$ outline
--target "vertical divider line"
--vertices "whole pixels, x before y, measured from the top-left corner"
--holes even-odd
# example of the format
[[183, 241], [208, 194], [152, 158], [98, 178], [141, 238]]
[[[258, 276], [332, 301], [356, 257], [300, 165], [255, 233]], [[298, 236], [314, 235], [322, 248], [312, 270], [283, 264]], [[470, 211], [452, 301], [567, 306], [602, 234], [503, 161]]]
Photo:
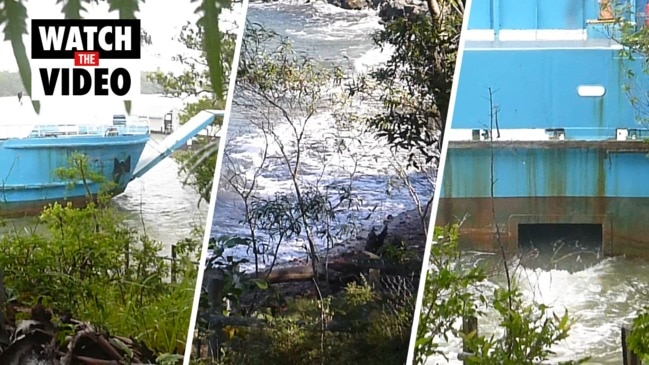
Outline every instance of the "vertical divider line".
[[444, 135], [435, 185], [433, 201], [430, 214], [430, 220], [426, 239], [418, 290], [415, 305], [413, 316], [413, 322], [409, 344], [408, 353], [406, 364], [414, 364], [414, 352], [417, 338], [417, 331], [419, 323], [419, 315], [421, 310], [428, 269], [428, 265], [430, 258], [430, 247], [434, 234], [434, 230], [443, 179], [444, 171], [449, 140], [448, 133], [452, 126], [452, 122], [455, 109], [455, 102], [462, 63], [465, 43], [464, 35], [468, 28], [470, 14], [473, 0], [467, 0], [467, 5], [464, 12], [460, 37], [453, 78], [453, 83], [451, 88], [450, 105], [445, 124]]
[[188, 330], [185, 352], [183, 358], [183, 365], [189, 365], [191, 357], [201, 292], [205, 269], [205, 261], [207, 257], [208, 247], [215, 207], [219, 183], [224, 151], [227, 139], [227, 133], [238, 71], [241, 47], [246, 24], [248, 5], [249, 0], [242, 0], [242, 13], [240, 17], [237, 21], [240, 22], [240, 29], [237, 35], [232, 63], [224, 116], [221, 128], [221, 137], [219, 137], [219, 143], [216, 162], [209, 207], [205, 225], [205, 229], [199, 264], [192, 308]]

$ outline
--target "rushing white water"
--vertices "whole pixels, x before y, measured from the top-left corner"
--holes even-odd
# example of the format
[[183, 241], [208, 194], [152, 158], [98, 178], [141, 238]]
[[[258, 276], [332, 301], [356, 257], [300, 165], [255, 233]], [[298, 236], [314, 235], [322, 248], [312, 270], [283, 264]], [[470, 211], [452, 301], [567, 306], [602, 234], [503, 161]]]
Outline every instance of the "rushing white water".
[[[323, 111], [314, 116], [308, 125], [304, 145], [308, 147], [301, 163], [301, 180], [306, 184], [342, 183], [354, 171], [355, 191], [362, 200], [362, 212], [355, 216], [366, 216], [373, 210], [372, 218], [364, 224], [377, 224], [388, 214], [397, 214], [415, 206], [404, 187], [394, 183], [397, 179], [394, 172], [394, 159], [386, 142], [377, 140], [371, 135], [360, 135], [359, 128], [343, 131], [337, 126], [331, 113]], [[321, 61], [326, 65], [336, 65], [344, 68], [350, 76], [356, 73], [364, 72], [386, 60], [390, 53], [389, 48], [382, 51], [375, 47], [371, 39], [372, 34], [381, 28], [375, 11], [348, 11], [320, 2], [308, 4], [290, 4], [283, 2], [250, 5], [248, 12], [248, 21], [261, 24], [266, 28], [288, 37], [296, 50]], [[261, 152], [264, 145], [264, 134], [250, 123], [254, 118], [235, 106], [231, 115], [226, 150], [238, 169], [251, 175], [254, 167], [261, 163]], [[211, 236], [246, 234], [240, 222], [243, 217], [243, 203], [222, 179], [219, 187]], [[269, 197], [278, 192], [290, 191], [292, 184], [285, 166], [280, 161], [272, 159], [258, 180], [257, 194], [262, 197]], [[283, 245], [280, 250], [281, 259], [286, 260], [304, 256], [303, 240], [297, 239]], [[354, 143], [350, 151], [342, 154], [336, 153], [336, 135], [359, 136], [359, 143]], [[431, 188], [422, 176], [411, 174], [415, 187], [426, 200], [432, 193]], [[290, 140], [290, 130], [278, 120], [276, 127], [286, 145]], [[366, 113], [370, 106], [361, 104], [349, 106], [361, 114]], [[277, 153], [277, 145], [270, 145], [271, 153]], [[397, 160], [401, 163], [405, 162], [406, 156], [399, 156]], [[331, 93], [343, 92], [340, 88], [332, 88]], [[223, 171], [230, 165], [226, 159], [223, 166]], [[341, 217], [340, 224], [344, 224], [348, 217]], [[247, 252], [239, 251], [238, 255], [245, 256]], [[235, 97], [245, 97], [235, 93]], [[227, 171], [220, 176], [227, 176]]]
[[[556, 355], [552, 357], [551, 363], [592, 356], [588, 364], [620, 364], [622, 360], [620, 336], [620, 328], [631, 323], [637, 311], [646, 304], [649, 287], [649, 276], [645, 275], [649, 267], [649, 262], [619, 257], [604, 259], [585, 268], [579, 260], [564, 263], [562, 267], [571, 269], [542, 269], [537, 266], [516, 266], [513, 277], [528, 302], [535, 301], [549, 306], [548, 315], [555, 313], [560, 317], [567, 310], [570, 316], [575, 322], [570, 331], [568, 338], [552, 348]], [[441, 347], [451, 361], [437, 357], [429, 358], [425, 364], [463, 364], [456, 357], [462, 346], [460, 339], [454, 338]], [[499, 319], [494, 311], [488, 311], [487, 316], [479, 318], [479, 332], [483, 335], [502, 334], [502, 329], [498, 325]], [[495, 287], [507, 285], [503, 276], [497, 276], [480, 287], [489, 298]], [[467, 256], [468, 262], [498, 262], [497, 257], [491, 255], [474, 253]]]

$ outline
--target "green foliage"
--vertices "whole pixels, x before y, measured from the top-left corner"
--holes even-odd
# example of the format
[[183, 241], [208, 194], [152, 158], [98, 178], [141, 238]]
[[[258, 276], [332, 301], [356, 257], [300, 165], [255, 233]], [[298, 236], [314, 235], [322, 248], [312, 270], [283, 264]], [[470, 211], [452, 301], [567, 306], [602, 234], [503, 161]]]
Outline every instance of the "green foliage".
[[202, 147], [195, 151], [179, 151], [174, 154], [174, 158], [180, 163], [181, 167], [180, 171], [186, 175], [184, 183], [192, 187], [198, 192], [201, 199], [209, 203], [211, 196], [213, 183], [218, 150], [218, 143], [213, 141], [202, 142], [200, 138], [197, 144]]
[[462, 6], [455, 0], [438, 1], [443, 12], [434, 18], [427, 14], [415, 15], [409, 18], [399, 18], [389, 23], [374, 36], [374, 42], [382, 48], [390, 46], [395, 50], [386, 63], [358, 79], [349, 89], [352, 94], [359, 92], [378, 94], [384, 109], [375, 115], [368, 117], [366, 123], [377, 132], [377, 136], [386, 138], [393, 148], [410, 152], [409, 164], [415, 167], [421, 167], [420, 155], [424, 157], [423, 164], [427, 164], [438, 158], [442, 143], [442, 135], [450, 102], [450, 94], [458, 49], [463, 13]]
[[109, 11], [118, 11], [120, 19], [136, 19], [136, 14], [139, 10], [139, 6], [140, 0], [106, 0], [109, 5]]
[[458, 334], [455, 325], [458, 320], [465, 316], [476, 316], [479, 302], [483, 303], [487, 300], [482, 296], [478, 298], [472, 290], [475, 285], [486, 278], [484, 271], [478, 267], [464, 268], [461, 264], [461, 251], [457, 248], [458, 226], [452, 226], [448, 227], [435, 227], [435, 234], [437, 240], [430, 246], [430, 263], [427, 275], [418, 328], [415, 349], [415, 358], [418, 363], [423, 363], [426, 358], [435, 355], [446, 355], [438, 349], [440, 339], [448, 340], [448, 334]]
[[416, 260], [421, 261], [420, 255], [416, 252], [409, 249], [405, 246], [404, 242], [395, 238], [392, 242], [384, 245], [380, 254], [380, 255], [384, 261], [394, 263], [403, 264], [409, 261]]
[[[361, 281], [348, 283], [342, 291], [325, 295], [321, 298], [313, 292], [313, 283], [301, 283], [300, 295], [289, 294], [280, 286], [267, 284], [262, 275], [259, 279], [241, 272], [242, 265], [250, 264], [248, 259], [237, 260], [225, 253], [230, 249], [250, 247], [250, 239], [235, 237], [221, 237], [211, 241], [212, 256], [207, 265], [223, 275], [224, 280], [221, 297], [229, 301], [229, 309], [222, 310], [224, 315], [259, 324], [230, 327], [211, 327], [207, 321], [201, 320], [198, 327], [201, 339], [213, 335], [218, 336], [220, 349], [218, 358], [195, 363], [238, 364], [307, 364], [320, 363], [343, 364], [399, 364], [404, 363], [411, 331], [414, 296], [407, 294], [398, 294], [400, 305], [388, 303], [382, 290], [377, 290], [361, 277]], [[201, 312], [210, 313], [203, 295]]]
[[197, 253], [200, 241], [196, 238], [183, 243], [187, 249], [179, 255], [178, 268], [180, 280], [174, 283], [169, 283], [170, 264], [158, 254], [162, 248], [160, 244], [136, 233], [124, 225], [118, 213], [108, 208], [98, 208], [91, 203], [86, 208], [80, 209], [54, 204], [44, 210], [41, 219], [47, 230], [46, 234], [27, 233], [16, 231], [1, 238], [0, 263], [6, 273], [5, 285], [15, 293], [19, 293], [20, 302], [30, 304], [41, 296], [47, 297], [53, 309], [93, 323], [115, 334], [133, 336], [159, 351], [177, 353], [183, 351], [188, 328], [197, 270], [189, 258]]
[[[296, 53], [288, 39], [258, 24], [247, 23], [241, 50], [241, 58], [237, 76], [237, 89], [251, 96], [252, 100], [234, 100], [240, 105], [251, 106], [258, 102], [277, 113], [288, 123], [296, 126], [306, 124], [316, 112], [325, 110], [332, 104], [326, 92], [332, 86], [340, 83], [343, 76], [341, 69], [337, 67], [329, 69], [319, 62], [302, 54]], [[262, 110], [262, 107], [256, 107], [257, 110]]]
[[[163, 94], [175, 97], [197, 97], [197, 101], [191, 101], [185, 104], [184, 109], [179, 115], [181, 124], [188, 120], [201, 110], [210, 109], [224, 109], [225, 101], [215, 96], [208, 65], [207, 54], [203, 48], [206, 33], [202, 26], [188, 23], [182, 27], [177, 41], [195, 55], [189, 56], [178, 55], [174, 57], [185, 69], [181, 74], [154, 72], [147, 75], [147, 79], [161, 86]], [[222, 78], [226, 79], [229, 75], [234, 54], [235, 36], [230, 33], [220, 33], [220, 49], [222, 54], [220, 62], [223, 73]]]
[[[184, 349], [197, 272], [194, 260], [200, 249], [200, 235], [195, 235], [176, 244], [177, 261], [171, 263], [159, 254], [163, 246], [146, 236], [142, 236], [124, 223], [124, 218], [116, 209], [104, 204], [98, 205], [91, 201], [83, 208], [75, 208], [70, 203], [63, 205], [56, 203], [45, 208], [38, 220], [46, 228], [45, 232], [15, 230], [0, 237], [0, 267], [4, 269], [6, 287], [16, 295], [17, 304], [30, 305], [42, 297], [47, 298], [47, 303], [56, 313], [91, 322], [113, 333], [138, 339], [160, 352], [181, 353]], [[74, 163], [71, 168], [58, 170], [60, 177], [76, 180], [93, 177], [87, 167], [87, 162], [80, 154], [71, 157]], [[173, 269], [175, 281], [169, 282]], [[106, 197], [100, 197], [98, 201], [106, 201]]]
[[[447, 341], [449, 335], [460, 336], [470, 355], [465, 359], [466, 363], [503, 365], [535, 364], [550, 360], [553, 353], [551, 347], [568, 337], [570, 327], [573, 322], [566, 311], [561, 317], [547, 314], [550, 308], [543, 304], [524, 300], [521, 292], [514, 284], [511, 289], [496, 288], [491, 299], [480, 293], [479, 285], [486, 277], [483, 269], [476, 267], [463, 268], [460, 253], [457, 247], [457, 226], [441, 228], [436, 226], [435, 236], [439, 238], [431, 246], [431, 261], [426, 283], [415, 348], [415, 361], [420, 364], [424, 363], [427, 357], [435, 355], [447, 356], [438, 348], [441, 340]], [[464, 334], [456, 323], [469, 316], [480, 318], [486, 315], [490, 307], [501, 319], [499, 325], [505, 334], [486, 336], [473, 332]], [[563, 364], [579, 364], [587, 362], [588, 358], [564, 362]]]
[[[554, 353], [550, 350], [551, 346], [567, 338], [573, 321], [569, 319], [567, 310], [561, 318], [555, 315], [548, 317], [546, 311], [550, 308], [540, 303], [525, 304], [521, 294], [518, 290], [509, 291], [499, 288], [494, 290], [494, 299], [491, 303], [501, 317], [500, 325], [507, 332], [501, 337], [466, 336], [465, 339], [468, 349], [474, 354], [465, 360], [467, 364], [504, 365], [533, 365], [548, 360]], [[562, 362], [563, 365], [585, 363], [589, 358], [579, 360]]]
[[[295, 52], [289, 40], [257, 24], [247, 23], [245, 31], [237, 77], [237, 93], [246, 97], [234, 99], [237, 106], [248, 111], [252, 124], [263, 133], [266, 143], [261, 166], [255, 166], [257, 173], [269, 168], [267, 159], [271, 158], [279, 162], [279, 166], [291, 179], [291, 189], [268, 199], [250, 198], [255, 188], [255, 181], [241, 181], [236, 176], [226, 179], [246, 202], [248, 211], [244, 222], [253, 230], [260, 228], [269, 233], [277, 245], [287, 238], [299, 236], [306, 241], [306, 249], [314, 266], [319, 259], [316, 244], [316, 238], [324, 238], [329, 245], [335, 241], [330, 228], [336, 214], [347, 204], [347, 211], [351, 210], [355, 197], [351, 192], [351, 186], [333, 186], [326, 191], [320, 186], [311, 186], [301, 180], [303, 155], [311, 153], [305, 141], [310, 126], [314, 121], [313, 115], [334, 111], [342, 106], [345, 100], [337, 100], [328, 93], [329, 89], [341, 82], [342, 72], [339, 67], [327, 68], [321, 63], [304, 55]], [[271, 142], [277, 153], [270, 156], [268, 152]], [[260, 251], [255, 240], [255, 253]], [[335, 198], [340, 198], [337, 203], [331, 203]], [[327, 165], [326, 159], [323, 159], [323, 166]]]
[[[157, 72], [149, 73], [146, 78], [155, 85], [160, 85], [162, 94], [175, 97], [192, 97], [196, 99], [185, 104], [183, 109], [178, 115], [181, 124], [186, 122], [200, 111], [208, 109], [224, 109], [225, 101], [220, 96], [223, 92], [223, 80], [229, 76], [234, 53], [235, 38], [233, 34], [219, 32], [218, 27], [214, 29], [212, 18], [202, 17], [198, 25], [187, 23], [182, 29], [178, 37], [179, 43], [197, 55], [189, 56], [178, 55], [174, 58], [186, 68], [181, 74]], [[195, 144], [199, 146], [197, 150], [180, 152], [174, 155], [177, 161], [181, 163], [181, 173], [186, 174], [185, 183], [195, 188], [203, 200], [209, 202], [211, 193], [218, 150], [218, 141], [209, 139], [198, 139]], [[215, 75], [212, 68], [207, 66], [218, 61], [220, 75]], [[213, 12], [216, 2], [209, 4], [206, 0], [203, 10]], [[213, 32], [218, 32], [218, 40], [214, 38]], [[211, 46], [207, 48], [207, 44], [218, 44], [218, 47]], [[220, 125], [222, 120], [216, 119], [215, 124]], [[214, 84], [215, 76], [219, 80], [219, 84]], [[218, 58], [214, 53], [217, 49], [219, 53]], [[231, 5], [228, 1], [227, 6]]]
[[163, 352], [179, 352], [183, 350], [196, 277], [195, 265], [187, 261], [198, 252], [199, 239], [184, 244], [190, 248], [180, 255], [180, 281], [169, 283], [170, 264], [160, 255], [161, 245], [144, 236], [139, 236], [131, 229], [125, 226], [119, 214], [111, 208], [98, 208], [92, 203], [82, 209], [74, 208], [70, 205], [62, 206], [57, 203], [45, 209], [39, 219], [48, 228], [45, 234], [27, 233], [19, 231], [4, 235], [0, 241], [0, 265], [5, 269], [5, 285], [20, 295], [20, 300], [25, 303], [32, 303], [40, 296], [48, 297], [53, 309], [99, 325], [113, 333], [134, 337]]
[[[319, 239], [327, 244], [327, 247], [332, 247], [347, 236], [347, 232], [334, 227], [338, 217], [349, 213], [350, 208], [353, 208], [356, 200], [354, 195], [342, 193], [332, 199], [334, 192], [329, 192], [331, 196], [315, 187], [299, 185], [294, 191], [276, 193], [273, 197], [252, 199], [249, 205], [247, 221], [259, 231], [267, 235], [269, 241], [262, 243], [262, 239], [258, 238], [253, 241], [255, 253], [262, 255], [269, 254], [274, 257], [273, 252], [282, 242], [306, 236]], [[310, 250], [308, 254], [318, 254]], [[354, 224], [348, 221], [349, 226]]]
[[[0, 25], [4, 24], [4, 40], [11, 42], [13, 53], [18, 66], [21, 78], [26, 90], [31, 96], [31, 69], [25, 46], [23, 42], [23, 35], [27, 34], [27, 28], [26, 24], [27, 18], [27, 11], [21, 0], [3, 0], [2, 5], [0, 19]], [[33, 107], [36, 112], [40, 112], [40, 105], [39, 101], [32, 100]]]
[[[204, 314], [217, 310], [250, 325], [231, 327], [200, 322], [202, 336], [212, 335], [218, 338], [219, 353], [217, 363], [231, 364], [310, 364], [317, 363], [340, 364], [399, 364], [404, 362], [412, 325], [413, 297], [407, 290], [396, 292], [376, 280], [381, 275], [373, 275], [372, 286], [366, 282], [330, 285], [325, 282], [278, 285], [255, 285], [265, 278], [260, 270], [263, 258], [267, 257], [272, 261], [264, 267], [273, 269], [279, 247], [288, 241], [303, 240], [308, 258], [315, 271], [326, 275], [316, 261], [324, 262], [325, 256], [316, 250], [316, 243], [325, 241], [328, 249], [354, 235], [347, 228], [357, 223], [353, 212], [360, 201], [353, 188], [354, 173], [350, 174], [349, 180], [330, 185], [305, 181], [301, 164], [304, 155], [323, 159], [323, 176], [331, 156], [314, 149], [305, 141], [315, 114], [333, 113], [332, 123], [341, 125], [347, 121], [337, 119], [336, 108], [344, 108], [347, 99], [332, 96], [331, 89], [341, 82], [343, 75], [339, 68], [331, 68], [294, 50], [290, 41], [256, 24], [247, 24], [238, 72], [236, 93], [243, 96], [233, 101], [264, 136], [265, 145], [261, 147], [260, 162], [247, 172], [233, 164], [223, 178], [243, 200], [245, 216], [242, 222], [251, 233], [245, 238], [216, 239], [212, 248], [215, 254], [208, 264], [224, 278], [222, 297], [230, 299], [231, 309], [223, 311], [219, 308], [202, 308]], [[257, 196], [256, 178], [270, 166], [276, 171], [280, 169], [291, 179], [291, 189], [266, 197]], [[250, 261], [224, 257], [225, 247], [246, 249]], [[385, 254], [396, 261], [407, 261], [408, 255], [397, 246]], [[342, 155], [350, 151], [345, 145], [354, 141], [332, 134]], [[240, 266], [255, 266], [255, 270], [247, 274], [239, 272]], [[359, 125], [347, 125], [346, 131], [356, 131]], [[340, 227], [338, 221], [346, 221], [346, 227]]]
[[249, 259], [236, 259], [232, 256], [226, 254], [227, 249], [244, 246], [249, 246], [249, 240], [236, 237], [231, 237], [223, 236], [216, 239], [211, 239], [208, 246], [212, 251], [212, 255], [207, 261], [207, 266], [215, 268], [223, 275], [223, 286], [221, 289], [222, 298], [231, 301], [234, 305], [238, 305], [242, 295], [256, 288], [262, 289], [268, 286], [263, 280], [244, 277], [241, 272], [241, 266], [249, 263]]
[[633, 329], [631, 334], [628, 339], [630, 349], [636, 353], [644, 357], [644, 361], [649, 361], [649, 307], [645, 307], [634, 320], [632, 327]]
[[[649, 64], [645, 61], [649, 54], [649, 27], [636, 25], [636, 23], [628, 20], [632, 10], [628, 4], [616, 8], [616, 20], [613, 26], [616, 31], [611, 31], [611, 37], [620, 42], [625, 47], [620, 52], [620, 58], [626, 62], [641, 62], [643, 75], [638, 75], [630, 68], [626, 68], [626, 82], [623, 86], [631, 103], [639, 111], [638, 122], [646, 124], [649, 120], [649, 96], [646, 92], [647, 86], [646, 80], [649, 73]], [[631, 349], [637, 353], [646, 357], [644, 361], [649, 361], [649, 309], [645, 308], [634, 320], [632, 334], [629, 340]]]
[[205, 58], [209, 66], [209, 80], [217, 100], [223, 100], [224, 79], [225, 80], [222, 64], [222, 35], [219, 29], [218, 19], [222, 9], [229, 9], [231, 6], [231, 0], [203, 0], [197, 11], [203, 14], [198, 23], [204, 32], [202, 45], [205, 53]]
[[[275, 311], [275, 315], [266, 314], [270, 309], [261, 307], [257, 315], [266, 321], [265, 326], [237, 330], [228, 342], [219, 364], [311, 364], [318, 363], [341, 364], [399, 364], [404, 362], [411, 327], [410, 314], [402, 312], [400, 316], [382, 310], [380, 297], [365, 283], [349, 285], [339, 296], [325, 298], [322, 302], [316, 299], [298, 298], [285, 298], [285, 304], [281, 311]], [[320, 321], [323, 309], [331, 329], [324, 330]]]
[[62, 9], [62, 13], [63, 13], [66, 19], [81, 19], [81, 12], [86, 11], [86, 8], [83, 3], [90, 1], [84, 0], [57, 0], [57, 4], [63, 3]]
[[[107, 181], [102, 173], [94, 170], [89, 166], [87, 156], [79, 153], [72, 153], [67, 160], [70, 167], [64, 168], [57, 168], [55, 171], [55, 175], [60, 179], [64, 181], [68, 181], [68, 187], [72, 187], [77, 184], [82, 183], [85, 189], [87, 198], [91, 198], [93, 194], [90, 188], [90, 184], [93, 183], [101, 184], [101, 193], [110, 193], [116, 186], [115, 182]], [[102, 202], [105, 202], [110, 196], [106, 196]]]
[[[647, 86], [638, 80], [641, 75], [636, 75], [636, 71], [629, 65], [636, 63], [649, 54], [649, 30], [645, 27], [637, 27], [635, 23], [627, 20], [628, 16], [629, 4], [616, 8], [616, 21], [608, 26], [608, 32], [612, 38], [620, 43], [625, 47], [620, 50], [621, 65], [625, 73], [626, 80], [623, 87], [631, 103], [640, 113], [637, 119], [641, 122], [646, 122], [646, 115], [649, 110], [649, 100], [643, 91]], [[649, 71], [646, 62], [642, 62], [642, 70], [646, 75]]]

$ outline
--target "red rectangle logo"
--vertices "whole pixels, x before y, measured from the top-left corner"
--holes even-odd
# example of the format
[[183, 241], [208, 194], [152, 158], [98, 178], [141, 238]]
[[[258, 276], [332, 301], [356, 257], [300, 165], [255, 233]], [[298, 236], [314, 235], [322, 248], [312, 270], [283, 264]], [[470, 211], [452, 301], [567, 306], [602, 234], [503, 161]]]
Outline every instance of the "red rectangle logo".
[[74, 53], [74, 66], [99, 66], [99, 52], [95, 51], [78, 51]]

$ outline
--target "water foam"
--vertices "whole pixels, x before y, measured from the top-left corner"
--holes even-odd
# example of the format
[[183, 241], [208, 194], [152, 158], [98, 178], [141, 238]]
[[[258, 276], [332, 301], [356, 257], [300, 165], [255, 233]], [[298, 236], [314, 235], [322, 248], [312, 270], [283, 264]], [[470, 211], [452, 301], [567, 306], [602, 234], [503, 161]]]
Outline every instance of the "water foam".
[[[564, 270], [543, 270], [536, 268], [516, 267], [514, 275], [515, 281], [519, 286], [527, 303], [534, 301], [551, 306], [546, 314], [562, 316], [567, 308], [570, 318], [576, 321], [570, 330], [569, 337], [552, 348], [557, 354], [551, 358], [553, 363], [588, 356], [594, 357], [588, 364], [618, 364], [621, 358], [620, 349], [620, 326], [629, 324], [636, 312], [644, 303], [646, 299], [639, 293], [649, 288], [649, 279], [638, 280], [636, 273], [645, 271], [649, 265], [632, 261], [624, 258], [608, 258], [583, 270], [572, 272]], [[427, 364], [463, 364], [456, 357], [462, 345], [460, 338], [450, 338], [448, 342], [442, 343], [441, 349], [451, 358], [449, 362], [439, 357], [427, 358]], [[479, 318], [479, 330], [482, 335], [502, 335], [503, 331], [499, 326], [500, 318], [494, 310], [488, 310], [485, 316]], [[478, 290], [491, 299], [494, 288], [506, 286], [505, 277], [500, 277], [480, 284]], [[482, 260], [483, 254], [469, 253], [470, 261], [474, 263]], [[462, 326], [459, 321], [456, 326]], [[494, 257], [486, 259], [491, 261]]]
[[354, 68], [355, 72], [360, 73], [366, 73], [372, 69], [372, 68], [386, 63], [393, 54], [394, 52], [394, 46], [387, 46], [382, 49], [378, 47], [372, 48], [364, 53], [354, 61]]

